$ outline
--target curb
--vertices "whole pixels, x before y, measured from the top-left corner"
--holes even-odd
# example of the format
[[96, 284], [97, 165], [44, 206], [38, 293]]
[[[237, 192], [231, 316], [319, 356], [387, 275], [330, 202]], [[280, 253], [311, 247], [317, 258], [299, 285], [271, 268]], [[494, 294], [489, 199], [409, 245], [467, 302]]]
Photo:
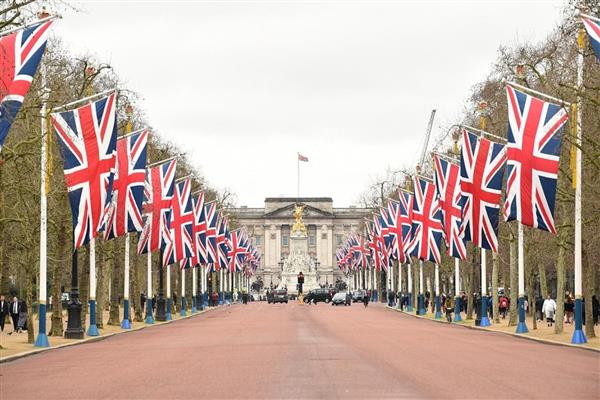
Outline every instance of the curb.
[[0, 364], [5, 363], [44, 352], [67, 347], [81, 345], [104, 340], [113, 336], [130, 333], [149, 328], [161, 326], [173, 323], [200, 315], [215, 310], [222, 309], [226, 307], [230, 307], [232, 305], [222, 305], [224, 306], [210, 308], [173, 320], [157, 323], [150, 325], [144, 325], [132, 329], [109, 333], [101, 336], [93, 337], [88, 337], [77, 341], [44, 348], [36, 348], [32, 350], [19, 353], [4, 357], [0, 357]]
[[[466, 325], [459, 323], [453, 323], [449, 325], [458, 326], [464, 328], [499, 334], [503, 334], [521, 339], [533, 341], [544, 344], [574, 348], [600, 353], [600, 350], [592, 347], [582, 346], [550, 340], [538, 338], [510, 332], [498, 331], [481, 327]], [[445, 325], [449, 324], [443, 320], [437, 320], [424, 317], [388, 306], [385, 308], [419, 319], [426, 320], [437, 323], [441, 323]]]

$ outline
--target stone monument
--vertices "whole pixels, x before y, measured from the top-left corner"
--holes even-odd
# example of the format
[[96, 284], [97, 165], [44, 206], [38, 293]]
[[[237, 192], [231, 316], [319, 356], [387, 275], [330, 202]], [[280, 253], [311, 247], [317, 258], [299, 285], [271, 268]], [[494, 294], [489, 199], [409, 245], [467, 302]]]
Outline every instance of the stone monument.
[[314, 289], [319, 287], [316, 275], [315, 263], [308, 253], [308, 238], [306, 228], [302, 220], [303, 206], [296, 204], [294, 211], [295, 222], [292, 228], [290, 238], [290, 254], [284, 261], [280, 284], [280, 287], [287, 287], [289, 293], [297, 293], [297, 276], [301, 271], [304, 276], [303, 292], [306, 294], [309, 290]]

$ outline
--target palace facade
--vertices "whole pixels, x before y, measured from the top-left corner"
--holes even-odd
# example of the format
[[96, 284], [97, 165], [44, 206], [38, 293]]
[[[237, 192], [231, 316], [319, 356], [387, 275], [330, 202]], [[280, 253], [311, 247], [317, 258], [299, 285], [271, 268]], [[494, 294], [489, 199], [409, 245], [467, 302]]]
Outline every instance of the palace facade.
[[308, 239], [308, 252], [315, 262], [318, 283], [327, 284], [335, 282], [337, 278], [342, 276], [336, 265], [335, 256], [337, 248], [343, 244], [350, 234], [358, 231], [363, 219], [370, 216], [371, 208], [352, 207], [342, 208], [333, 207], [333, 199], [329, 197], [299, 198], [277, 197], [270, 197], [265, 199], [265, 206], [261, 208], [240, 207], [228, 210], [240, 226], [245, 226], [255, 245], [261, 251], [262, 259], [254, 279], [258, 277], [262, 278], [265, 287], [275, 286], [279, 283], [283, 266], [283, 260], [289, 255], [290, 247], [290, 235], [294, 220], [294, 205], [298, 203], [305, 206], [303, 216], [303, 220], [307, 229]]

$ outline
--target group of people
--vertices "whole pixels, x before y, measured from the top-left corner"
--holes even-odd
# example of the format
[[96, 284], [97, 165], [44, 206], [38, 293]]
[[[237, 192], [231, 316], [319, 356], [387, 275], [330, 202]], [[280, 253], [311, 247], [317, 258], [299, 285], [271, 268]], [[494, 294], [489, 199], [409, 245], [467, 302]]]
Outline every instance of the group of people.
[[10, 316], [13, 328], [9, 335], [13, 333], [20, 333], [24, 330], [27, 330], [27, 305], [25, 301], [21, 300], [16, 296], [13, 296], [12, 301], [7, 301], [4, 295], [0, 295], [0, 331], [4, 333], [5, 322], [7, 317]]

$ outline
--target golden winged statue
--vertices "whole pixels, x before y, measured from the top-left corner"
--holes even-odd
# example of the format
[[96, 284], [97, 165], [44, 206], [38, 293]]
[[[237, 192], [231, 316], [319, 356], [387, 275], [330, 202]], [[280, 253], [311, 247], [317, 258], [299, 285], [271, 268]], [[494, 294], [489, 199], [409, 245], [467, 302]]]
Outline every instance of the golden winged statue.
[[[304, 206], [297, 204], [296, 203], [294, 210], [294, 214], [295, 222], [292, 228], [291, 232], [292, 236], [306, 236], [307, 234], [306, 228], [302, 220], [302, 216], [304, 208]], [[296, 235], [296, 232], [300, 233], [300, 235]]]

